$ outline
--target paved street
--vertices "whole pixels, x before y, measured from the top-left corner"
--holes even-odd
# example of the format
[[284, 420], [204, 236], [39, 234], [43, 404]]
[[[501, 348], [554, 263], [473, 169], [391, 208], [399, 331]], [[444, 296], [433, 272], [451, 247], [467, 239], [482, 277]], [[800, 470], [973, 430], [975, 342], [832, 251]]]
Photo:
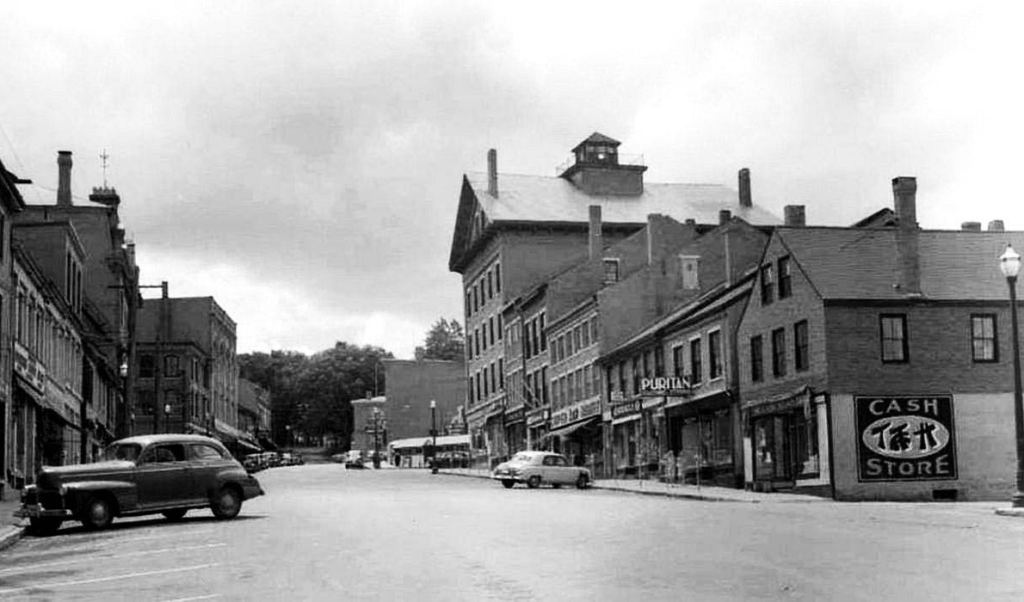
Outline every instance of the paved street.
[[994, 516], [994, 504], [880, 504], [706, 502], [599, 490], [503, 488], [488, 480], [415, 471], [347, 471], [336, 463], [271, 469], [259, 474], [268, 495], [247, 503], [237, 521], [218, 522], [205, 511], [194, 511], [179, 524], [152, 518], [117, 521], [112, 530], [90, 534], [71, 524], [49, 539], [28, 537], [0, 553], [0, 599], [63, 600], [520, 600], [545, 599], [661, 600], [820, 599], [1024, 599], [1020, 567], [1024, 561], [1024, 520]]

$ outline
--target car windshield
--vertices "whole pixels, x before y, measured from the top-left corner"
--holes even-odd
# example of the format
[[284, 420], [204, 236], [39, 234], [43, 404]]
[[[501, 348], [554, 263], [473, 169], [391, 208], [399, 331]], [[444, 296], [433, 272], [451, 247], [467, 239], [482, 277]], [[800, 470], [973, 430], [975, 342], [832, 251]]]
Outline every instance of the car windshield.
[[141, 445], [134, 443], [114, 443], [104, 450], [103, 459], [108, 461], [119, 460], [136, 461], [141, 451]]

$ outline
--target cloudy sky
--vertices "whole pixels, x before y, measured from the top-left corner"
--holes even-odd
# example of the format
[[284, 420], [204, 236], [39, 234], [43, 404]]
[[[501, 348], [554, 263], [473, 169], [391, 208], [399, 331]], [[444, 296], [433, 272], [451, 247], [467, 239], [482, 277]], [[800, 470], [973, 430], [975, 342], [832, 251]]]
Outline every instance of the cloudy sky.
[[740, 167], [751, 168], [754, 201], [781, 216], [785, 204], [805, 204], [809, 223], [847, 225], [891, 203], [891, 177], [917, 176], [919, 220], [925, 228], [959, 228], [962, 221], [1004, 220], [1009, 229], [1024, 229], [1024, 195], [1018, 182], [1024, 126], [1022, 10], [1006, 2], [571, 2], [370, 2], [22, 2], [6, 7], [0, 25], [0, 159], [19, 176], [35, 181], [23, 191], [29, 203], [54, 203], [59, 149], [74, 151], [73, 192], [80, 203], [104, 178], [99, 154], [110, 153], [106, 179], [122, 196], [121, 220], [136, 243], [144, 285], [169, 280], [171, 296], [214, 296], [238, 323], [238, 351], [321, 350], [339, 341], [380, 346], [407, 358], [438, 316], [461, 317], [460, 278], [446, 269], [462, 173], [486, 169], [486, 150], [496, 147], [501, 172], [551, 175], [575, 144], [596, 130], [622, 141], [622, 152], [644, 155], [647, 181], [734, 183]]

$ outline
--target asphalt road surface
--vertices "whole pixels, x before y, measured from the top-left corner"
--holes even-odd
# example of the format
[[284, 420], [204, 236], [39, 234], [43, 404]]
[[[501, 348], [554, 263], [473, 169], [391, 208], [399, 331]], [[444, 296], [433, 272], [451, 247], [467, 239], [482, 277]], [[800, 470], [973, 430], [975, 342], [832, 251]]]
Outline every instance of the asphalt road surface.
[[504, 488], [488, 480], [401, 470], [347, 471], [337, 463], [275, 468], [258, 475], [269, 495], [247, 502], [237, 520], [215, 521], [208, 511], [194, 511], [177, 524], [158, 518], [117, 520], [111, 530], [95, 533], [70, 524], [50, 538], [28, 537], [0, 554], [0, 600], [29, 600], [536, 600], [833, 600], [1024, 599], [1024, 520], [993, 515], [990, 506], [978, 504], [883, 504], [702, 502], [597, 490]]

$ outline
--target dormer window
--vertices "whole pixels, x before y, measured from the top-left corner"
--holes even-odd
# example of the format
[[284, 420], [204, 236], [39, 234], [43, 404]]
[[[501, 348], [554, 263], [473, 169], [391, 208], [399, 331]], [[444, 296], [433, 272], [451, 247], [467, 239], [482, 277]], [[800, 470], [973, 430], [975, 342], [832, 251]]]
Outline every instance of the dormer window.
[[607, 284], [618, 282], [620, 277], [619, 270], [619, 259], [615, 258], [606, 258], [603, 260], [604, 272], [604, 282]]

